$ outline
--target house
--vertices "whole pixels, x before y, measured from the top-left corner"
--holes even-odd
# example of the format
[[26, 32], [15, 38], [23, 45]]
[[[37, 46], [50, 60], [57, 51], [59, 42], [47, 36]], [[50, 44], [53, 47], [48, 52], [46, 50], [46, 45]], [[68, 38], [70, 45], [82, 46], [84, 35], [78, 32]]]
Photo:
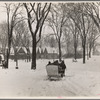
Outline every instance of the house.
[[18, 48], [17, 49], [17, 50], [16, 54], [17, 52], [16, 56], [13, 48], [11, 48], [10, 53], [10, 57], [11, 59], [15, 59], [15, 55], [17, 58], [18, 59], [27, 59], [27, 51], [25, 47], [20, 47]]
[[[44, 48], [37, 47], [36, 50], [36, 58], [39, 59], [57, 59], [58, 58], [58, 54], [56, 49], [49, 47], [42, 47]], [[17, 51], [17, 59], [31, 59], [32, 57], [32, 47], [30, 47], [27, 49], [24, 47], [20, 47]], [[15, 59], [15, 56], [13, 48], [11, 48], [10, 57], [11, 59]]]
[[58, 58], [58, 54], [56, 49], [49, 47], [42, 47], [44, 48], [36, 47], [38, 48], [37, 53], [37, 58], [40, 59], [40, 58], [43, 59], [57, 59]]
[[23, 47], [21, 47], [21, 49], [20, 47], [18, 51], [17, 49], [17, 58], [20, 59], [26, 59], [27, 57], [27, 52], [25, 48]]

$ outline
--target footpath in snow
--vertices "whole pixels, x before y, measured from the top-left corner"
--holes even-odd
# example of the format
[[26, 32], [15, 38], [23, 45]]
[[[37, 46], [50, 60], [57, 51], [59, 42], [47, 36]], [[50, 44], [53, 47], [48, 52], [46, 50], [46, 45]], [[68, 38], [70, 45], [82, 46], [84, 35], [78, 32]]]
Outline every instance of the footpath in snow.
[[22, 60], [19, 61], [19, 69], [15, 69], [15, 62], [11, 60], [10, 59], [9, 69], [4, 69], [0, 68], [0, 98], [13, 97], [58, 97], [56, 98], [65, 97], [100, 97], [100, 61], [100, 56], [93, 56], [91, 59], [86, 61], [86, 64], [82, 64], [82, 59], [78, 59], [78, 62], [72, 62], [72, 59], [66, 59], [65, 61], [66, 67], [67, 65], [66, 76], [60, 80], [54, 81], [52, 81], [48, 80], [46, 70], [46, 65], [48, 62], [48, 60], [37, 60], [37, 69], [35, 70], [31, 70], [31, 63], [28, 63]]

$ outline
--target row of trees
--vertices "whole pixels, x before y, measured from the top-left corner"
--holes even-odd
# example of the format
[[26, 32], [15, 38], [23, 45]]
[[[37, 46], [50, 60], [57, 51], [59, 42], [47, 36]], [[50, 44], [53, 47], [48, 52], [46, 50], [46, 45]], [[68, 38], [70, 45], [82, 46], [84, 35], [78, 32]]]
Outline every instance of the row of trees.
[[[72, 33], [73, 37], [74, 46], [75, 58], [76, 59], [78, 43], [80, 37], [81, 41], [83, 50], [83, 63], [85, 63], [86, 59], [86, 45], [87, 47], [87, 56], [90, 57], [91, 57], [91, 52], [95, 44], [96, 39], [100, 36], [99, 31], [99, 3], [70, 3], [66, 4], [61, 4], [53, 5], [54, 7], [50, 9], [53, 9], [53, 11], [51, 11], [52, 15], [51, 14], [51, 18], [49, 18], [49, 25], [52, 29], [56, 37], [57, 43], [58, 41], [59, 53], [59, 60], [61, 60], [61, 39], [63, 35], [64, 35], [66, 39], [66, 36], [68, 36], [68, 33]], [[68, 40], [65, 42], [68, 43]], [[65, 35], [63, 33], [65, 32]], [[89, 51], [88, 49], [89, 47]]]
[[[81, 41], [83, 52], [83, 63], [85, 63], [86, 59], [86, 48], [87, 50], [87, 56], [88, 58], [91, 57], [91, 52], [95, 44], [96, 39], [100, 36], [99, 31], [100, 28], [99, 27], [100, 22], [99, 15], [99, 8], [100, 4], [96, 2], [97, 3], [56, 3], [58, 4], [52, 3], [20, 3], [16, 4], [8, 3], [4, 3], [7, 16], [7, 20], [2, 25], [1, 23], [2, 39], [1, 44], [3, 44], [3, 48], [7, 48], [6, 54], [7, 58], [7, 67], [8, 67], [10, 51], [12, 45], [16, 56], [17, 49], [22, 45], [27, 49], [28, 52], [29, 46], [33, 45], [32, 46], [32, 60], [31, 69], [36, 69], [36, 49], [37, 45], [41, 39], [42, 35], [43, 31], [42, 33], [43, 28], [46, 29], [47, 25], [49, 30], [47, 37], [52, 35], [55, 38], [48, 38], [51, 39], [51, 47], [54, 47], [54, 44], [56, 44], [58, 48], [59, 52], [59, 60], [63, 59], [62, 58], [62, 48], [63, 44], [65, 44], [67, 48], [70, 46], [71, 41], [73, 42], [74, 52], [74, 58], [77, 59], [77, 49], [79, 45], [80, 41]], [[4, 44], [2, 40], [6, 40], [6, 42]], [[56, 40], [57, 44], [55, 42]], [[70, 50], [66, 50], [69, 51], [71, 51]]]

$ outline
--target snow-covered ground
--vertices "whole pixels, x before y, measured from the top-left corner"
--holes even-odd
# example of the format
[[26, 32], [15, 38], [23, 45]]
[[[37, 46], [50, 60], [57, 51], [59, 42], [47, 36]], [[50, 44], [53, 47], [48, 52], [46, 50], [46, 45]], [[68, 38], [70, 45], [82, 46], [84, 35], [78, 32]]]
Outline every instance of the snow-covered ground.
[[82, 64], [82, 59], [78, 59], [78, 62], [72, 62], [72, 59], [66, 59], [65, 61], [67, 68], [66, 72], [66, 76], [64, 77], [60, 80], [54, 80], [52, 81], [48, 80], [46, 70], [46, 65], [48, 62], [48, 60], [37, 60], [37, 69], [35, 70], [31, 70], [31, 63], [28, 63], [22, 60], [19, 61], [19, 69], [15, 69], [15, 62], [11, 60], [10, 61], [9, 69], [2, 69], [0, 66], [0, 98], [4, 98], [23, 97], [25, 98], [30, 97], [51, 97], [59, 98], [78, 97], [100, 97], [100, 56], [93, 56], [92, 58], [87, 61], [86, 60], [86, 64]]

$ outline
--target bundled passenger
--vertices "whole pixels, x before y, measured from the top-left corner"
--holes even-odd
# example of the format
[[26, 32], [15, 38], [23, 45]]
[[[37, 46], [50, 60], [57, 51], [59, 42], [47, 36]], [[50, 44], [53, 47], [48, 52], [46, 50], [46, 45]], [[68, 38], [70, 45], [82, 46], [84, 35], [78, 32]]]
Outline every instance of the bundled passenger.
[[50, 60], [47, 65], [51, 65], [51, 64]]
[[59, 65], [59, 64], [58, 60], [57, 60], [52, 63], [55, 65]]
[[63, 76], [65, 76], [65, 72], [66, 66], [64, 62], [64, 61], [63, 59], [60, 65], [62, 68], [62, 72]]

